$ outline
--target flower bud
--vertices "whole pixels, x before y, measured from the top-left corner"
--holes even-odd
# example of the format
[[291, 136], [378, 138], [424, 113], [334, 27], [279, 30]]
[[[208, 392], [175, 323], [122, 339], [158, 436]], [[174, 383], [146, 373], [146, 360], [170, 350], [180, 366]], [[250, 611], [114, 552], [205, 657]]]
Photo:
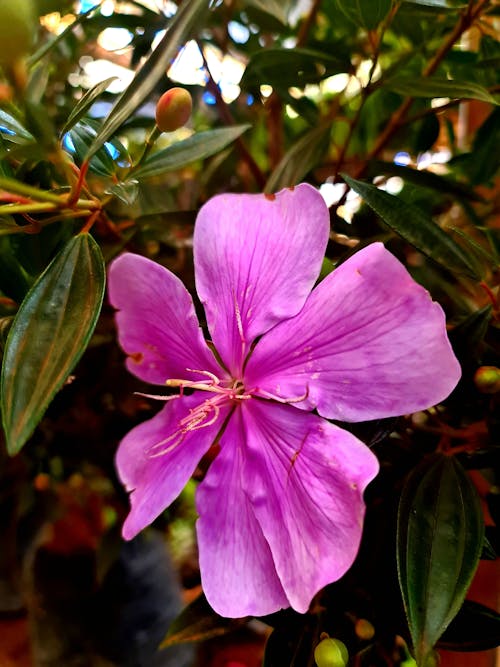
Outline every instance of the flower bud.
[[175, 87], [163, 93], [158, 102], [156, 108], [156, 124], [160, 131], [165, 132], [171, 132], [185, 125], [189, 119], [192, 111], [192, 99], [190, 94], [186, 89]]
[[21, 59], [30, 52], [36, 30], [35, 17], [32, 0], [16, 0], [14, 1], [6, 1], [0, 2], [0, 65], [5, 66], [10, 66]]
[[349, 657], [347, 649], [344, 643], [337, 639], [330, 638], [322, 639], [316, 647], [314, 653], [314, 657], [317, 667], [346, 667]]
[[478, 368], [474, 376], [474, 382], [478, 390], [483, 393], [490, 394], [496, 393], [500, 391], [500, 369], [494, 366], [483, 366]]
[[355, 626], [355, 632], [357, 636], [360, 640], [367, 641], [371, 640], [375, 634], [375, 629], [373, 625], [366, 619], [361, 618], [356, 621]]

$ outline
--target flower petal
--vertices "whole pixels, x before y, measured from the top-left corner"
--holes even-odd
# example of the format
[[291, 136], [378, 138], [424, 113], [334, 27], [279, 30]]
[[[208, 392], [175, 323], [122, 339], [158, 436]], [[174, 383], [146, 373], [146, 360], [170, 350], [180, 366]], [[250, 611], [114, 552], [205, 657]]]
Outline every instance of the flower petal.
[[198, 380], [207, 377], [196, 373], [190, 373], [187, 369], [199, 369], [221, 375], [221, 370], [203, 338], [196, 316], [191, 296], [178, 278], [162, 266], [141, 256], [130, 253], [125, 253], [113, 261], [109, 270], [109, 296], [111, 304], [118, 309], [116, 317], [120, 345], [128, 355], [127, 364], [129, 371], [144, 381], [163, 385], [168, 378]]
[[204, 427], [196, 420], [196, 426], [183, 434], [178, 430], [182, 428], [181, 421], [200, 414], [200, 407], [206, 403], [207, 395], [196, 391], [193, 395], [180, 397], [170, 401], [155, 417], [137, 426], [124, 437], [120, 444], [116, 457], [116, 465], [120, 480], [130, 492], [131, 510], [123, 526], [123, 535], [125, 539], [131, 539], [154, 520], [178, 496], [193, 473], [199, 461], [212, 445], [228, 413], [228, 408], [221, 408], [217, 418], [212, 422], [215, 412], [208, 412]]
[[360, 421], [406, 414], [430, 407], [447, 397], [460, 379], [460, 367], [454, 355], [446, 334], [444, 313], [439, 305], [432, 301], [428, 292], [414, 281], [400, 262], [377, 242], [361, 250], [334, 271], [314, 289], [301, 312], [294, 318], [278, 325], [260, 340], [248, 362], [245, 372], [245, 386], [248, 391], [257, 386], [262, 395], [271, 394], [297, 401], [298, 408], [317, 409], [322, 416], [348, 421]]
[[243, 488], [250, 497], [258, 521], [271, 550], [277, 573], [292, 607], [299, 612], [306, 612], [314, 595], [327, 584], [339, 579], [351, 566], [357, 554], [361, 537], [365, 506], [363, 500], [363, 490], [378, 472], [378, 461], [369, 449], [352, 435], [317, 416], [286, 405], [252, 399], [241, 406], [245, 431], [247, 455]]
[[236, 409], [229, 421], [221, 440], [222, 449], [210, 467], [206, 477], [197, 490], [196, 502], [199, 515], [197, 526], [200, 566], [203, 589], [208, 601], [217, 613], [227, 617], [262, 616], [290, 606], [277, 575], [269, 547], [255, 518], [252, 507], [244, 491], [245, 447], [240, 409]]
[[194, 235], [194, 256], [198, 294], [205, 307], [208, 325], [213, 341], [224, 363], [235, 377], [240, 376], [244, 359], [254, 339], [268, 330], [278, 322], [294, 315], [301, 309], [319, 274], [329, 234], [329, 213], [321, 195], [309, 185], [302, 184], [292, 189], [283, 190], [275, 195], [226, 194], [214, 197], [202, 207], [197, 219]]

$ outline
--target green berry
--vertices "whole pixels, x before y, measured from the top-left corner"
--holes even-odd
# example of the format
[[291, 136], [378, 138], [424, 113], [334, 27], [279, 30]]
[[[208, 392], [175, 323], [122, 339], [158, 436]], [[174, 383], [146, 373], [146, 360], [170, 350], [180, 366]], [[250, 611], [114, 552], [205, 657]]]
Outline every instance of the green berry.
[[349, 658], [347, 649], [344, 643], [339, 640], [330, 638], [325, 638], [319, 642], [314, 651], [314, 657], [317, 667], [346, 667]]
[[162, 95], [159, 100], [156, 107], [156, 124], [160, 131], [165, 132], [171, 132], [178, 129], [186, 124], [190, 117], [192, 110], [192, 99], [190, 93], [185, 89], [176, 87], [169, 90]]
[[488, 394], [493, 394], [500, 391], [500, 369], [493, 366], [483, 366], [478, 368], [474, 376], [474, 383], [480, 392]]

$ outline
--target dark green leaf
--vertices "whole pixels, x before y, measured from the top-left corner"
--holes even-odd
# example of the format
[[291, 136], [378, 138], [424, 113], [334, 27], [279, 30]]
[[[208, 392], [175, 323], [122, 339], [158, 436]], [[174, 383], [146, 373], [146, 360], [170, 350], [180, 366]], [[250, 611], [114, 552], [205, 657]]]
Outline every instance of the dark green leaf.
[[143, 165], [132, 172], [135, 179], [142, 179], [157, 175], [180, 168], [197, 160], [204, 159], [222, 150], [248, 129], [251, 125], [238, 125], [197, 133], [186, 139], [171, 145], [166, 148], [155, 153], [148, 157]]
[[403, 490], [398, 513], [397, 557], [399, 581], [414, 647], [417, 664], [423, 665], [432, 648], [460, 609], [478, 564], [483, 542], [484, 526], [481, 506], [476, 490], [467, 474], [453, 457], [437, 454], [426, 459], [411, 473]]
[[349, 186], [362, 197], [365, 201], [382, 219], [390, 228], [420, 251], [441, 265], [454, 272], [478, 279], [480, 278], [475, 272], [468, 255], [453, 239], [419, 209], [404, 202], [399, 198], [381, 190], [373, 185], [353, 179], [346, 175], [342, 176]]
[[241, 87], [245, 89], [253, 89], [263, 84], [268, 84], [280, 88], [287, 88], [293, 86], [302, 87], [309, 83], [316, 83], [333, 74], [350, 71], [352, 67], [349, 60], [320, 51], [303, 48], [288, 49], [284, 48], [269, 48], [258, 51], [252, 55], [241, 81]]
[[[93, 156], [90, 162], [90, 170], [102, 176], [109, 177], [116, 173], [121, 167], [116, 160], [130, 165], [130, 160], [126, 148], [115, 137], [98, 149]], [[74, 146], [76, 160], [80, 165], [85, 158], [88, 148], [95, 139], [97, 132], [95, 128], [95, 121], [88, 119], [85, 121], [79, 121], [68, 133]], [[119, 154], [116, 158], [112, 156], [112, 152]]]
[[287, 152], [271, 174], [265, 186], [265, 191], [269, 193], [275, 192], [285, 187], [291, 187], [295, 185], [313, 168], [319, 163], [329, 145], [330, 125], [321, 125], [306, 132]]
[[271, 15], [284, 25], [287, 23], [287, 16], [290, 4], [289, 0], [246, 0], [245, 4], [256, 8]]
[[97, 322], [104, 294], [105, 270], [100, 248], [89, 234], [80, 234], [69, 241], [35, 282], [23, 301], [9, 333], [3, 359], [0, 391], [1, 395], [2, 417], [8, 452], [12, 455], [19, 451], [33, 432], [55, 394], [60, 390], [69, 374], [83, 353]]
[[406, 182], [411, 183], [415, 185], [458, 197], [480, 202], [484, 200], [472, 187], [448, 177], [443, 176], [427, 171], [383, 161], [373, 160], [369, 166], [369, 175], [373, 177], [380, 174], [398, 176]]
[[186, 607], [171, 625], [166, 636], [159, 647], [162, 649], [177, 644], [189, 642], [194, 642], [201, 641], [226, 634], [242, 626], [244, 622], [240, 619], [232, 619], [224, 618], [216, 614], [208, 603], [204, 595], [202, 594]]
[[439, 647], [451, 651], [480, 651], [495, 648], [500, 645], [500, 615], [496, 611], [476, 602], [466, 600], [457, 615], [439, 641]]
[[185, 2], [179, 7], [164, 36], [147, 61], [137, 73], [133, 81], [117, 100], [94, 140], [88, 149], [85, 159], [89, 160], [112, 135], [133, 113], [151, 92], [157, 83], [165, 73], [168, 66], [177, 53], [178, 48], [187, 40], [193, 30], [200, 25], [202, 16], [208, 8], [210, 4], [209, 0], [190, 0], [190, 2]]
[[77, 123], [86, 113], [91, 107], [95, 100], [107, 89], [111, 82], [118, 78], [114, 76], [106, 79], [100, 82], [86, 92], [73, 109], [68, 118], [60, 134], [63, 135]]
[[373, 30], [387, 15], [391, 8], [392, 0], [336, 0], [336, 3], [341, 12], [350, 19], [355, 24], [368, 30]]
[[443, 9], [455, 9], [458, 7], [465, 7], [467, 3], [463, 2], [450, 2], [450, 0], [402, 0], [409, 4], [422, 5], [420, 6], [433, 7]]
[[498, 104], [494, 97], [482, 86], [473, 82], [421, 77], [410, 77], [396, 77], [386, 80], [384, 84], [385, 88], [409, 97], [438, 98], [476, 99], [493, 104]]

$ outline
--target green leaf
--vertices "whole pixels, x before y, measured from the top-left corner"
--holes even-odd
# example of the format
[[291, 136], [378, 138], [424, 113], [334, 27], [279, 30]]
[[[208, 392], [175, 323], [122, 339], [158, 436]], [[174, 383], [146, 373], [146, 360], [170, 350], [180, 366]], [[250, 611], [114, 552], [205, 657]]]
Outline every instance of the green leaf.
[[86, 113], [91, 107], [95, 100], [109, 87], [110, 83], [116, 79], [116, 76], [112, 76], [100, 82], [86, 92], [76, 105], [70, 114], [60, 134], [62, 136], [78, 122]]
[[57, 255], [33, 285], [21, 305], [9, 333], [4, 353], [0, 389], [3, 425], [5, 433], [8, 452], [13, 455], [20, 451], [36, 427], [55, 394], [59, 391], [83, 353], [95, 327], [99, 315], [104, 293], [105, 279], [105, 266], [99, 246], [89, 234], [79, 234], [71, 239]]
[[491, 104], [498, 104], [494, 97], [482, 86], [473, 82], [423, 77], [419, 78], [413, 77], [396, 77], [389, 79], [384, 82], [384, 87], [387, 89], [409, 97], [436, 98], [469, 99], [475, 99], [487, 102]]
[[179, 7], [164, 36], [149, 58], [138, 72], [132, 82], [117, 100], [94, 140], [88, 149], [85, 160], [89, 160], [122, 124], [126, 120], [130, 117], [152, 91], [165, 72], [168, 66], [177, 53], [178, 47], [187, 40], [193, 30], [201, 24], [201, 18], [210, 5], [209, 0], [190, 0]]
[[426, 459], [411, 473], [403, 490], [398, 511], [397, 552], [399, 581], [411, 634], [417, 663], [422, 666], [432, 649], [461, 607], [478, 564], [483, 542], [484, 530], [482, 510], [476, 490], [467, 474], [453, 457], [437, 454]]
[[253, 89], [263, 84], [268, 84], [281, 89], [291, 87], [302, 87], [309, 83], [316, 83], [334, 74], [351, 71], [352, 67], [349, 60], [317, 50], [302, 48], [289, 49], [285, 48], [268, 48], [256, 52], [252, 56], [248, 64], [240, 84], [243, 89]]
[[408, 204], [397, 197], [379, 189], [374, 185], [359, 181], [343, 174], [344, 180], [381, 218], [391, 229], [421, 252], [442, 266], [456, 273], [463, 274], [475, 279], [480, 279], [474, 270], [467, 253], [444, 231], [418, 208]]
[[369, 176], [374, 177], [381, 174], [394, 176], [398, 176], [406, 182], [442, 193], [452, 195], [459, 198], [468, 199], [472, 201], [483, 202], [485, 201], [473, 188], [466, 184], [438, 174], [424, 170], [416, 169], [412, 167], [394, 164], [393, 162], [387, 162], [376, 160], [371, 160], [369, 167]]
[[328, 148], [330, 132], [330, 124], [326, 125], [321, 125], [306, 132], [285, 154], [269, 177], [265, 187], [265, 192], [271, 193], [279, 190], [285, 187], [292, 187], [302, 180], [307, 173], [319, 163], [325, 152]]
[[476, 602], [466, 600], [455, 618], [451, 623], [439, 641], [439, 647], [450, 651], [480, 651], [495, 648], [500, 645], [500, 614], [494, 610]]
[[287, 25], [287, 18], [290, 2], [286, 0], [246, 0], [246, 5], [252, 6], [262, 11], [271, 15], [284, 25]]
[[387, 15], [391, 8], [392, 0], [336, 0], [336, 3], [341, 12], [355, 24], [368, 30], [373, 30]]
[[131, 172], [135, 178], [140, 179], [147, 178], [180, 168], [197, 160], [204, 159], [222, 150], [248, 129], [250, 124], [226, 127], [197, 133], [186, 139], [173, 144], [149, 156], [141, 167]]
[[33, 135], [14, 117], [0, 108], [0, 131], [5, 139], [14, 143], [23, 144], [35, 142]]
[[441, 10], [445, 10], [454, 11], [458, 8], [467, 6], [467, 2], [451, 2], [448, 0], [403, 0], [405, 3], [417, 5], [425, 7], [436, 8]]
[[242, 626], [246, 622], [239, 619], [231, 619], [222, 617], [216, 614], [208, 603], [204, 595], [202, 594], [188, 605], [173, 622], [170, 627], [166, 636], [160, 645], [160, 649], [177, 644], [189, 642], [197, 642], [226, 634]]
[[[102, 146], [95, 152], [90, 161], [90, 170], [93, 172], [105, 177], [113, 176], [121, 167], [117, 161], [118, 159], [125, 164], [130, 164], [130, 159], [127, 150], [115, 137]], [[75, 149], [75, 154], [77, 161], [81, 164], [85, 158], [88, 148], [94, 140], [97, 133], [95, 120], [87, 119], [78, 121], [74, 127], [68, 132]], [[114, 158], [110, 152], [118, 152], [118, 157]]]

